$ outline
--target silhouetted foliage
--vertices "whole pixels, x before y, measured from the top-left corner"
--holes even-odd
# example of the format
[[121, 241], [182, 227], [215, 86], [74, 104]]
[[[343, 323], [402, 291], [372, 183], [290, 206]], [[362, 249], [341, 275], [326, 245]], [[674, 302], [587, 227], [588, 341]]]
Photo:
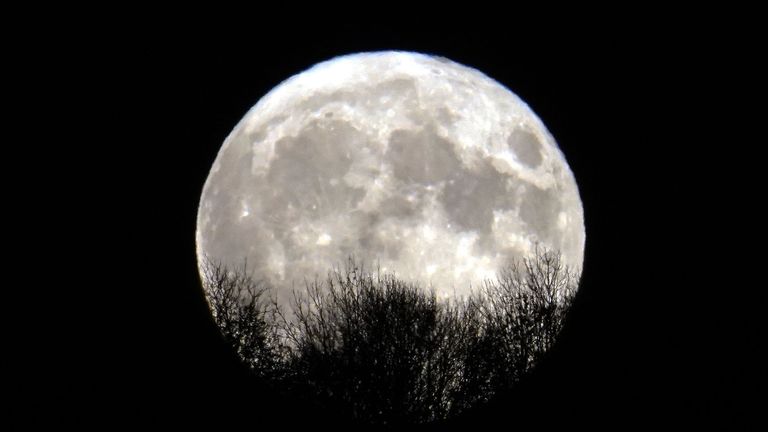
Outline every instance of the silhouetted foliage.
[[323, 398], [333, 398], [349, 408], [353, 418], [373, 422], [414, 422], [444, 417], [450, 410], [450, 391], [462, 362], [455, 356], [465, 342], [460, 341], [462, 331], [469, 327], [460, 325], [463, 313], [458, 307], [438, 303], [434, 294], [425, 292], [415, 285], [406, 283], [390, 275], [376, 275], [366, 272], [350, 261], [346, 270], [333, 272], [323, 284], [316, 281], [309, 284], [306, 296], [296, 295], [294, 305], [295, 320], [284, 322], [292, 348], [291, 368], [311, 392]]
[[201, 267], [204, 291], [212, 312], [213, 317], [226, 341], [232, 346], [244, 362], [260, 377], [276, 378], [282, 370], [283, 363], [280, 358], [281, 348], [273, 318], [275, 311], [264, 296], [268, 291], [266, 285], [254, 279], [248, 272], [245, 263], [241, 269], [231, 270], [220, 264], [207, 259]]
[[472, 390], [468, 394], [476, 393], [482, 399], [510, 386], [532, 368], [554, 343], [565, 322], [566, 314], [571, 305], [578, 283], [577, 276], [563, 264], [560, 253], [537, 249], [534, 255], [501, 271], [496, 281], [486, 281], [479, 295], [469, 300], [481, 315], [482, 331], [473, 348], [473, 355], [466, 360], [467, 369], [477, 376], [469, 381]]
[[290, 391], [313, 396], [319, 404], [336, 407], [346, 411], [352, 419], [367, 423], [422, 423], [449, 418], [487, 400], [512, 385], [530, 370], [556, 340], [575, 292], [578, 276], [564, 265], [559, 254], [537, 249], [535, 255], [505, 269], [495, 281], [487, 281], [478, 292], [465, 299], [438, 301], [434, 293], [390, 275], [367, 271], [351, 258], [344, 269], [334, 269], [326, 279], [306, 283], [306, 292], [295, 291], [291, 310], [285, 311], [263, 299], [267, 289], [242, 271], [230, 272], [221, 266], [208, 264], [204, 272], [206, 291], [214, 317], [223, 334], [253, 371]]

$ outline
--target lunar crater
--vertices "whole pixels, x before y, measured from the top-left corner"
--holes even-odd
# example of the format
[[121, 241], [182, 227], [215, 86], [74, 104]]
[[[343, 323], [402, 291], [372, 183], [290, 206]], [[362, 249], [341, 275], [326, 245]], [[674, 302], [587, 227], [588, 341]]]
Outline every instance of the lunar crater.
[[507, 142], [519, 161], [530, 168], [537, 168], [542, 162], [541, 146], [536, 136], [532, 133], [523, 129], [515, 129], [509, 136]]

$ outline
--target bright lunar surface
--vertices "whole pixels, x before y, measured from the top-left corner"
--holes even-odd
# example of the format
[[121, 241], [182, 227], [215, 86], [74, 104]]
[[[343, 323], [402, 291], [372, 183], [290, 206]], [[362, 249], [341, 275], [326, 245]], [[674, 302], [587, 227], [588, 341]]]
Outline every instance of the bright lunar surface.
[[582, 206], [574, 176], [556, 142], [539, 119], [523, 101], [505, 87], [479, 71], [442, 58], [407, 52], [378, 52], [342, 56], [317, 65], [281, 83], [258, 102], [225, 139], [205, 184], [199, 207], [196, 236], [198, 260], [206, 256], [229, 266], [242, 266], [244, 259], [254, 275], [272, 284], [282, 305], [289, 301], [293, 288], [304, 288], [304, 280], [324, 279], [330, 269], [342, 267], [351, 255], [366, 265], [434, 289], [440, 298], [468, 294], [469, 290], [496, 276], [498, 269], [532, 253], [537, 244], [561, 252], [566, 265], [580, 270], [584, 256], [585, 233]]

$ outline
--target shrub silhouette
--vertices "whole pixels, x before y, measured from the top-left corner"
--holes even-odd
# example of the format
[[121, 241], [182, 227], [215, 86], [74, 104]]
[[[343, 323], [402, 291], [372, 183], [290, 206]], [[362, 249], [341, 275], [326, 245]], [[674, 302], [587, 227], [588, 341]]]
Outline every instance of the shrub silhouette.
[[214, 318], [224, 336], [257, 375], [297, 394], [310, 395], [322, 406], [332, 406], [345, 412], [355, 421], [377, 424], [423, 423], [449, 418], [491, 398], [512, 385], [531, 369], [552, 344], [562, 327], [579, 278], [562, 263], [560, 254], [536, 248], [535, 254], [503, 270], [496, 281], [486, 281], [479, 291], [466, 299], [438, 301], [434, 292], [390, 275], [367, 271], [351, 258], [345, 268], [332, 270], [326, 279], [307, 282], [305, 292], [295, 291], [290, 310], [282, 310], [274, 300], [270, 303], [264, 299], [267, 288], [246, 274], [245, 268], [234, 272], [208, 261], [203, 271], [204, 283]]

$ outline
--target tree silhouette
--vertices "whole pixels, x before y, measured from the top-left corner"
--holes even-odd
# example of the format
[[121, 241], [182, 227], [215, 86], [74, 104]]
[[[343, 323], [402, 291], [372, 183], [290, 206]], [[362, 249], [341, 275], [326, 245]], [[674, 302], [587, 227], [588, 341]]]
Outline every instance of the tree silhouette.
[[475, 391], [480, 396], [493, 394], [510, 386], [533, 367], [554, 343], [563, 326], [577, 288], [578, 278], [571, 269], [564, 265], [560, 254], [537, 247], [533, 256], [529, 257], [502, 270], [496, 281], [486, 281], [479, 295], [470, 300], [481, 316], [482, 331], [473, 348], [473, 355], [467, 359], [467, 367], [477, 376], [470, 382], [472, 386], [481, 385]]
[[275, 310], [265, 297], [268, 289], [264, 283], [253, 278], [244, 262], [242, 268], [232, 270], [206, 257], [201, 266], [203, 288], [215, 322], [218, 326], [225, 340], [232, 346], [239, 356], [260, 378], [277, 378], [282, 371], [283, 362], [281, 358], [282, 348], [274, 322]]
[[352, 419], [365, 423], [384, 424], [424, 423], [449, 418], [491, 398], [512, 385], [534, 366], [551, 346], [562, 328], [578, 282], [577, 274], [563, 264], [560, 254], [537, 248], [534, 255], [506, 268], [495, 281], [486, 281], [479, 292], [465, 299], [438, 301], [434, 292], [390, 275], [367, 271], [351, 257], [345, 268], [332, 270], [325, 279], [306, 283], [306, 292], [295, 291], [290, 310], [282, 310], [274, 300], [270, 303], [263, 298], [268, 288], [248, 275], [245, 268], [234, 272], [208, 262], [203, 273], [206, 292], [214, 318], [224, 336], [257, 375], [297, 394], [311, 395], [318, 404], [342, 410]]
[[477, 316], [458, 306], [438, 303], [433, 292], [425, 292], [419, 287], [388, 275], [370, 274], [350, 260], [346, 269], [332, 272], [323, 285], [317, 281], [308, 284], [306, 296], [295, 295], [294, 304], [295, 321], [283, 321], [292, 347], [290, 368], [310, 392], [322, 398], [341, 401], [353, 418], [372, 423], [386, 423], [421, 422], [446, 417], [451, 410], [451, 395], [458, 383], [455, 377], [461, 374], [461, 351], [470, 339], [472, 326], [465, 324], [467, 317], [477, 322]]

